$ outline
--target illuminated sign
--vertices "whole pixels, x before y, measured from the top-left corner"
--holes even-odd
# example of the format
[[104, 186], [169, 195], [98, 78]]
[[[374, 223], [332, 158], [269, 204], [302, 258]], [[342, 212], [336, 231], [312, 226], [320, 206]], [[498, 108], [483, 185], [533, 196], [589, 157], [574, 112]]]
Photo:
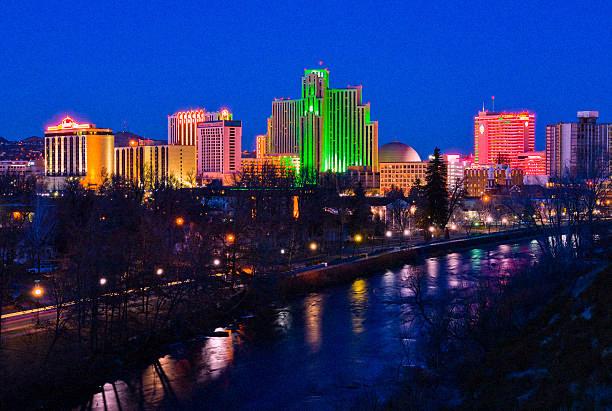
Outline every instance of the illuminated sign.
[[47, 131], [58, 131], [62, 130], [81, 129], [87, 129], [95, 126], [92, 124], [86, 123], [80, 124], [74, 121], [71, 117], [67, 116], [56, 126], [51, 126], [47, 127]]

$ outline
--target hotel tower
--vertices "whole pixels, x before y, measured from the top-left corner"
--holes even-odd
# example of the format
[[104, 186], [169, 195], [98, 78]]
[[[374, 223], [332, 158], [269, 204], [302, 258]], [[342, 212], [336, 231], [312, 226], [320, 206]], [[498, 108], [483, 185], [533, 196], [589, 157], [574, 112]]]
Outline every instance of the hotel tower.
[[378, 171], [378, 122], [370, 120], [370, 105], [362, 103], [362, 86], [356, 86], [343, 89], [333, 89], [329, 87], [329, 71], [325, 69], [306, 69], [302, 79], [301, 98], [294, 100], [275, 100], [272, 104], [272, 115], [270, 119], [268, 150], [269, 154], [299, 154], [302, 173], [302, 177], [311, 181], [316, 178], [318, 173], [330, 171], [335, 172], [346, 172], [349, 166], [369, 167], [374, 171]]

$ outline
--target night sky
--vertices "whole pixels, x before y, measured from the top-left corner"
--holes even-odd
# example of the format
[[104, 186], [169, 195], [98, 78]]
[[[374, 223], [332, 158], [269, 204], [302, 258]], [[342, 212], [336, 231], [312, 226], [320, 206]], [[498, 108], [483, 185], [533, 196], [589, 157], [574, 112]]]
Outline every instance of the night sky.
[[365, 101], [370, 101], [372, 118], [378, 120], [380, 144], [398, 139], [413, 146], [424, 156], [436, 145], [449, 150], [472, 151], [472, 119], [484, 101], [489, 106], [491, 94], [496, 96], [496, 109], [530, 109], [536, 111], [538, 149], [544, 147], [544, 124], [575, 119], [576, 110], [599, 110], [602, 121], [612, 122], [612, 1], [446, 2], [421, 1], [373, 2], [350, 1], [262, 2], [233, 1], [219, 2], [181, 0], [173, 2], [141, 1], [105, 1], [93, 6], [81, 1], [1, 1], [0, 6], [0, 135], [12, 139], [42, 134], [44, 126], [66, 113], [117, 130], [126, 129], [151, 138], [166, 139], [167, 115], [179, 109], [201, 106], [211, 110], [227, 105], [243, 123], [244, 148], [252, 148], [255, 134], [264, 133], [273, 97], [298, 97], [303, 68], [318, 66], [320, 60], [330, 70], [331, 87], [363, 84]]

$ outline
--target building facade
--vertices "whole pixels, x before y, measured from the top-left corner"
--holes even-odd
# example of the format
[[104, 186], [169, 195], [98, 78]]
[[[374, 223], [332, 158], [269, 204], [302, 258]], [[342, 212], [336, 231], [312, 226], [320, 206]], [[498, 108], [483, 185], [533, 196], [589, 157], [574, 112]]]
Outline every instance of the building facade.
[[171, 182], [181, 187], [192, 187], [196, 183], [195, 160], [195, 146], [171, 145], [130, 145], [126, 147], [118, 147], [114, 149], [115, 156], [114, 163], [114, 174], [134, 182], [148, 189]]
[[241, 155], [242, 125], [241, 121], [233, 120], [220, 120], [214, 121], [201, 122], [197, 126], [197, 145], [196, 149], [197, 167], [197, 173], [198, 177], [204, 180], [223, 180], [224, 183], [230, 183], [233, 176], [241, 170]]
[[397, 142], [393, 142], [381, 146], [380, 151], [379, 163], [380, 171], [380, 189], [381, 193], [385, 194], [394, 188], [401, 189], [407, 196], [418, 180], [421, 184], [425, 184], [425, 179], [428, 163], [427, 161], [422, 161], [417, 152], [411, 147], [405, 144]]
[[467, 197], [479, 197], [490, 191], [500, 188], [510, 188], [514, 186], [519, 186], [523, 185], [524, 171], [519, 169], [513, 169], [507, 165], [497, 165], [493, 166], [474, 166], [465, 170], [464, 182]]
[[227, 109], [221, 109], [216, 112], [209, 112], [202, 108], [198, 108], [192, 110], [180, 111], [168, 116], [168, 144], [173, 145], [196, 145], [197, 133], [197, 124], [203, 122], [221, 120], [232, 120], [232, 113]]
[[301, 98], [296, 100], [275, 100], [272, 105], [272, 115], [269, 122], [270, 126], [268, 148], [270, 153], [300, 154], [301, 171], [306, 179], [313, 180], [318, 173], [327, 171], [338, 172], [346, 172], [349, 166], [362, 166], [371, 167], [373, 171], [378, 171], [378, 123], [370, 120], [370, 105], [362, 103], [362, 87], [358, 86], [341, 89], [333, 89], [329, 87], [329, 73], [327, 69], [306, 69], [302, 79]]
[[576, 122], [547, 125], [546, 130], [546, 172], [550, 177], [555, 179], [564, 178], [580, 179], [597, 178], [610, 178], [610, 164], [612, 148], [612, 124], [596, 123], [600, 113], [596, 111], [581, 111], [577, 113], [578, 121]]
[[490, 112], [482, 109], [474, 119], [474, 134], [475, 164], [482, 165], [509, 164], [516, 168], [518, 160], [518, 156], [522, 153], [535, 151], [535, 114], [527, 111], [517, 112]]
[[546, 175], [546, 151], [534, 151], [519, 154], [516, 162], [515, 163], [515, 167], [524, 171], [525, 176], [542, 176]]
[[473, 165], [473, 157], [466, 157], [459, 154], [443, 154], [442, 157], [446, 165], [447, 175], [446, 177], [447, 181], [447, 189], [449, 193], [454, 191], [458, 187], [463, 187], [464, 171]]
[[110, 177], [113, 169], [114, 137], [112, 130], [108, 128], [98, 128], [93, 124], [85, 123], [81, 124], [76, 122], [70, 117], [66, 117], [58, 125], [46, 127], [45, 136], [45, 176], [54, 187], [61, 187], [67, 178], [79, 178], [85, 187], [95, 187], [103, 182], [105, 177]]

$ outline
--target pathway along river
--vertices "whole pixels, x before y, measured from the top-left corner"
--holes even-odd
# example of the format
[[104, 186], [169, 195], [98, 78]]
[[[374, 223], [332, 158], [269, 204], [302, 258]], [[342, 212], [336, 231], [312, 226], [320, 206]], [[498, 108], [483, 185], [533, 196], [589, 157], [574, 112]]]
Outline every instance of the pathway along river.
[[428, 258], [404, 268], [357, 280], [350, 284], [335, 287], [306, 295], [277, 310], [270, 320], [243, 319], [229, 337], [208, 337], [182, 345], [142, 370], [135, 370], [125, 379], [106, 384], [78, 408], [135, 410], [140, 409], [192, 409], [305, 410], [346, 409], [357, 403], [387, 397], [397, 385], [403, 368], [418, 361], [414, 354], [418, 341], [418, 333], [411, 332], [411, 309], [404, 299], [410, 296], [407, 279], [417, 269], [427, 273], [429, 293], [440, 293], [441, 289], [473, 286], [474, 277], [516, 273], [536, 261], [540, 249], [535, 242], [521, 241]]

